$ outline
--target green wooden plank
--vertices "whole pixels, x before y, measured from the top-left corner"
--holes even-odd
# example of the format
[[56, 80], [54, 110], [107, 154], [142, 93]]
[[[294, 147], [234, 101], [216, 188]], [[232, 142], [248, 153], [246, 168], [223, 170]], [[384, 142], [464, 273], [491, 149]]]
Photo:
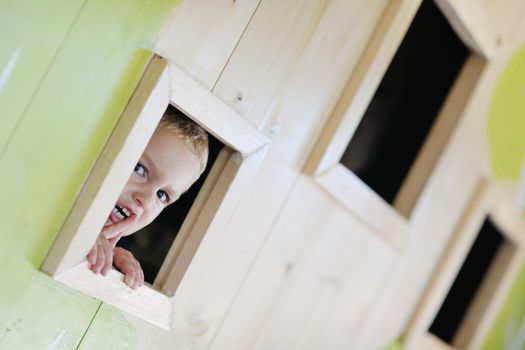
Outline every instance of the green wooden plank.
[[501, 179], [506, 179], [517, 180], [525, 159], [525, 45], [515, 55], [506, 67], [496, 85], [492, 99], [489, 113], [488, 128], [488, 133], [490, 145], [492, 168], [495, 175]]
[[80, 345], [79, 350], [105, 349], [118, 350], [127, 350], [136, 348], [137, 340], [135, 331], [133, 327], [125, 318], [120, 311], [109, 305], [102, 304], [95, 318], [88, 331], [85, 335]]
[[2, 112], [0, 134], [0, 152], [2, 151], [17, 122], [18, 122], [46, 71], [60, 47], [84, 0], [48, 0], [44, 2], [26, 1], [14, 1], [2, 0], [0, 4], [0, 40], [2, 44], [0, 50], [0, 108]]
[[[10, 350], [59, 349], [67, 350], [75, 349], [91, 320], [100, 302], [55, 282], [43, 274], [33, 271], [25, 274], [31, 276], [30, 282], [18, 297], [15, 304], [10, 306], [14, 309], [4, 326], [0, 335], [0, 349]], [[2, 277], [7, 277], [4, 273]]]

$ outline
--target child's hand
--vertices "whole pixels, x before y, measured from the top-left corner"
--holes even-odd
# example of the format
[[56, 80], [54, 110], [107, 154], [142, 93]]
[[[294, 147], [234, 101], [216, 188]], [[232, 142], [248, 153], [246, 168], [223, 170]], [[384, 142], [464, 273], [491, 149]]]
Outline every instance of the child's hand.
[[105, 276], [111, 268], [113, 261], [113, 251], [117, 242], [121, 237], [126, 227], [134, 224], [136, 220], [136, 216], [132, 215], [130, 218], [105, 226], [99, 235], [93, 247], [87, 256], [87, 259], [90, 264], [90, 268], [95, 274], [100, 273]]
[[144, 281], [144, 275], [139, 262], [134, 257], [131, 252], [120, 247], [116, 247], [113, 251], [114, 255], [113, 258], [114, 264], [125, 276], [124, 281], [130, 288], [135, 289], [143, 285]]
[[100, 273], [105, 276], [111, 268], [113, 260], [113, 246], [120, 237], [121, 236], [117, 236], [111, 239], [114, 243], [109, 240], [100, 234], [97, 239], [93, 247], [87, 256], [88, 261], [90, 265], [90, 269], [96, 274]]

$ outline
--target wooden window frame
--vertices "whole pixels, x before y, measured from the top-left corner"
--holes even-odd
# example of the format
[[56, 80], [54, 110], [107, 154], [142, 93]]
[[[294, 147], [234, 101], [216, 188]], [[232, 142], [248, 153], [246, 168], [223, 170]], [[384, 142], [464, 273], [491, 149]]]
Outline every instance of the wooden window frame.
[[[471, 203], [464, 216], [437, 271], [428, 286], [427, 292], [421, 304], [411, 322], [404, 338], [404, 346], [408, 349], [429, 349], [442, 350], [463, 349], [480, 349], [486, 335], [493, 324], [525, 260], [525, 240], [522, 234], [525, 229], [525, 223], [515, 202], [515, 188], [509, 185], [492, 183], [487, 180], [481, 180], [477, 190], [474, 194]], [[498, 251], [469, 308], [456, 333], [454, 340], [454, 345], [447, 344], [429, 331], [430, 327], [449, 291], [487, 216], [498, 227], [505, 238], [505, 242]]]
[[[264, 156], [269, 142], [267, 137], [173, 63], [155, 55], [146, 68], [128, 104], [88, 177], [43, 264], [41, 269], [56, 280], [167, 330], [171, 329], [173, 295], [201, 242], [211, 227], [223, 218], [227, 217]], [[89, 269], [85, 257], [95, 242], [101, 228], [153, 133], [168, 104], [172, 104], [202, 126], [225, 145], [191, 208], [155, 282], [155, 288], [145, 285], [133, 291], [123, 283], [123, 275], [113, 268], [107, 276], [95, 275]]]
[[468, 8], [458, 5], [460, 0], [435, 0], [458, 35], [474, 53], [466, 61], [451, 89], [428, 135], [402, 185], [393, 205], [387, 203], [350, 170], [339, 162], [349, 143], [421, 4], [422, 0], [396, 0], [389, 3], [376, 29], [362, 55], [319, 139], [304, 169], [305, 173], [313, 177], [314, 181], [359, 218], [375, 232], [379, 234], [384, 241], [400, 252], [404, 251], [410, 239], [410, 229], [411, 215], [441, 154], [452, 133], [452, 129], [459, 120], [473, 94], [487, 62], [481, 57], [491, 57], [494, 53], [486, 41], [495, 41], [473, 16], [467, 13]]

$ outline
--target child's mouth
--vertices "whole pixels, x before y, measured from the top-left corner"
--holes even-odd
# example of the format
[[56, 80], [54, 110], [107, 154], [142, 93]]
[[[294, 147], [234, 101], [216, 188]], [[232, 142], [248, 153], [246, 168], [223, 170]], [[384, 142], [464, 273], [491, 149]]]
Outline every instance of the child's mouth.
[[116, 204], [112, 211], [112, 213], [117, 220], [120, 221], [126, 218], [130, 217], [131, 214], [127, 208], [124, 208], [117, 205]]

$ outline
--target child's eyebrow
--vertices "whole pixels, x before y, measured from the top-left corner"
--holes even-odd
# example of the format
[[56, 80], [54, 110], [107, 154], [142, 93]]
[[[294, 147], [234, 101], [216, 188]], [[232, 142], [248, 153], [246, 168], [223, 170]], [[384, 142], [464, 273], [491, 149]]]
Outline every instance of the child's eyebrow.
[[156, 165], [147, 154], [145, 154], [144, 152], [143, 157], [146, 161], [148, 170], [153, 171], [154, 174], [158, 173], [158, 169]]

